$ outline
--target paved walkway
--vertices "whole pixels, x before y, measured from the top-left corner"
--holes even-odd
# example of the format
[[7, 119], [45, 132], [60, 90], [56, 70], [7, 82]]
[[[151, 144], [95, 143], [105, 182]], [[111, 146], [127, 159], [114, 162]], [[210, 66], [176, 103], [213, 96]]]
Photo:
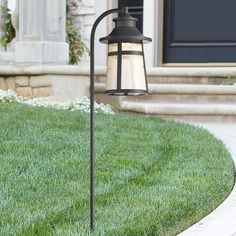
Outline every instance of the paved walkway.
[[[236, 185], [232, 192], [225, 202], [209, 215], [179, 235], [182, 236], [236, 236]], [[194, 124], [202, 127], [207, 129], [219, 139], [221, 139], [226, 145], [228, 149], [231, 154], [236, 166], [236, 124], [214, 124], [201, 123], [197, 124]]]

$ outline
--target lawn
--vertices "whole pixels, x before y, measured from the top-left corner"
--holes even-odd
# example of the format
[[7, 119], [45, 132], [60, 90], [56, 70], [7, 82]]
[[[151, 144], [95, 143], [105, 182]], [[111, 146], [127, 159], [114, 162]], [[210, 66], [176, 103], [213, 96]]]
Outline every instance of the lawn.
[[[96, 129], [95, 133], [96, 143], [95, 153], [96, 157], [96, 230], [93, 235], [124, 236], [155, 235], [176, 235], [215, 209], [229, 194], [234, 183], [234, 167], [229, 154], [222, 143], [206, 131], [191, 126], [162, 120], [155, 117], [146, 117], [126, 115], [112, 115], [96, 114]], [[78, 112], [59, 111], [49, 108], [33, 108], [25, 105], [0, 103], [0, 235], [44, 236], [51, 235], [89, 235], [89, 132], [89, 115]]]

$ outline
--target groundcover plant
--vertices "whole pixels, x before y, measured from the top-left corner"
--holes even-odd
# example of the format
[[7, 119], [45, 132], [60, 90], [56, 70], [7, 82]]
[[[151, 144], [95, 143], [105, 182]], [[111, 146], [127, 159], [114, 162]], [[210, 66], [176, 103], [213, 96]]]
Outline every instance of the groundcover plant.
[[92, 234], [89, 230], [89, 117], [88, 113], [77, 111], [60, 110], [42, 107], [34, 107], [18, 103], [9, 103], [0, 101], [0, 231], [1, 235], [112, 235], [128, 235], [132, 236], [143, 235], [175, 235], [208, 214], [222, 202], [231, 191], [234, 181], [234, 167], [229, 154], [222, 143], [206, 131], [192, 126], [162, 120], [155, 117], [147, 117], [128, 115], [109, 115], [101, 113], [95, 113], [95, 145], [96, 167], [95, 181], [96, 191], [96, 231]]
[[[18, 103], [23, 104], [34, 107], [45, 107], [52, 108], [60, 110], [77, 111], [88, 113], [90, 112], [90, 101], [88, 97], [85, 97], [81, 99], [77, 99], [71, 100], [64, 102], [54, 101], [51, 97], [30, 99], [19, 96], [13, 91], [11, 90], [6, 91], [0, 89], [0, 102], [5, 103]], [[99, 104], [95, 102], [94, 106], [95, 110], [95, 113], [99, 113], [98, 112], [112, 115], [115, 114], [110, 105], [101, 103]]]

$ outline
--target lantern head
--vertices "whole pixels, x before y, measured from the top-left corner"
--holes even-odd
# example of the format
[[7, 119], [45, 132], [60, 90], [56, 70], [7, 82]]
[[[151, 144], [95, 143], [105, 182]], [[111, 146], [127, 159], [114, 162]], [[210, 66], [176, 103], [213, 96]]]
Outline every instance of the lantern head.
[[144, 95], [148, 93], [148, 89], [146, 71], [145, 61], [144, 54], [144, 49], [143, 44], [147, 42], [151, 42], [151, 39], [142, 35], [136, 27], [137, 19], [132, 17], [126, 9], [125, 13], [122, 13], [119, 17], [114, 19], [115, 27], [111, 33], [106, 37], [100, 39], [100, 42], [108, 44], [108, 54], [107, 71], [107, 75], [106, 94], [111, 95], [122, 95], [126, 96], [131, 95]]

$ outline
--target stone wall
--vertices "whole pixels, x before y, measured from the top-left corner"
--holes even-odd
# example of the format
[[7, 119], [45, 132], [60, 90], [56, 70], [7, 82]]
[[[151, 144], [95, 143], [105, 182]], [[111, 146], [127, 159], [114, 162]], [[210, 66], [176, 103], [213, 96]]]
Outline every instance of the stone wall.
[[[25, 97], [31, 98], [44, 97], [50, 97], [54, 100], [59, 101], [64, 101], [76, 99], [81, 99], [86, 96], [89, 96], [89, 86], [90, 82], [89, 75], [89, 68], [85, 67], [74, 66], [70, 66], [64, 65], [65, 66], [35, 65], [28, 66], [18, 65], [0, 65], [0, 89], [7, 90], [11, 90], [15, 91], [19, 95]], [[96, 69], [96, 73], [100, 75], [105, 75], [105, 68], [100, 69]]]
[[7, 90], [12, 90], [16, 92], [20, 96], [28, 98], [50, 97], [54, 100], [59, 101], [63, 101], [77, 99], [81, 99], [85, 96], [89, 96], [89, 75], [73, 75], [69, 74], [65, 75], [47, 74], [49, 75], [32, 75], [10, 76], [0, 76], [0, 89]]
[[27, 97], [28, 98], [47, 97], [52, 95], [52, 85], [50, 81], [46, 79], [41, 76], [15, 76], [11, 77], [7, 76], [4, 76], [0, 77], [0, 89], [7, 90], [12, 90], [16, 92], [19, 96]]

